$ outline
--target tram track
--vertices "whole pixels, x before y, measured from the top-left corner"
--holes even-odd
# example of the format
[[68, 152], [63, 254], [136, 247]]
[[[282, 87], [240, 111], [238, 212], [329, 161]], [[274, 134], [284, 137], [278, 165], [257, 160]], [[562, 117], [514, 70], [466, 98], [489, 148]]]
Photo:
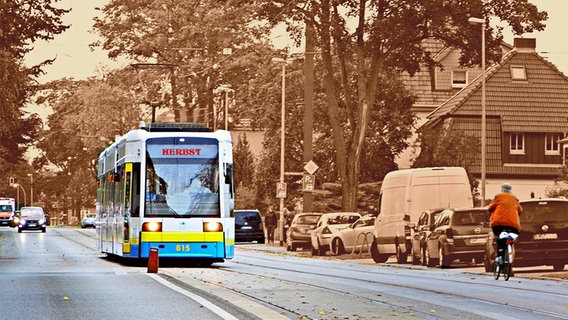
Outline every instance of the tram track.
[[[233, 262], [246, 268], [231, 268], [227, 266], [219, 266], [218, 270], [236, 277], [244, 275], [266, 281], [279, 281], [285, 283], [290, 287], [313, 289], [384, 307], [391, 308], [397, 312], [403, 314], [411, 313], [422, 319], [439, 319], [441, 314], [432, 315], [431, 309], [444, 309], [451, 314], [454, 309], [456, 315], [468, 311], [463, 308], [445, 303], [432, 301], [419, 301], [431, 304], [434, 308], [415, 308], [420, 303], [408, 303], [416, 298], [412, 294], [396, 295], [401, 289], [410, 292], [420, 292], [424, 295], [434, 297], [449, 297], [453, 300], [460, 300], [467, 301], [471, 304], [485, 305], [491, 308], [511, 310], [518, 313], [532, 314], [534, 319], [568, 319], [568, 314], [550, 311], [542, 308], [527, 307], [519, 303], [512, 303], [507, 300], [500, 300], [490, 295], [482, 297], [439, 289], [435, 286], [425, 287], [419, 283], [424, 280], [426, 269], [415, 274], [406, 272], [402, 275], [395, 275], [394, 280], [382, 281], [376, 279], [393, 277], [393, 270], [383, 271], [383, 268], [364, 268], [364, 271], [354, 271], [350, 268], [340, 266], [326, 267], [325, 271], [318, 271], [311, 262], [302, 263], [301, 259], [294, 261], [293, 267], [289, 267], [283, 264], [275, 267], [271, 258], [253, 257], [248, 256]], [[507, 295], [528, 295], [532, 294], [559, 299], [564, 298], [565, 294], [536, 289], [528, 289], [511, 286], [504, 282], [483, 283], [483, 279], [475, 282], [478, 291], [493, 290], [500, 287], [507, 291]], [[287, 306], [266, 298], [261, 295], [256, 295], [240, 288], [222, 283], [200, 279], [202, 281], [219, 286], [260, 302], [285, 311], [300, 317], [303, 316]], [[472, 281], [466, 281], [462, 278], [453, 278], [446, 273], [440, 273], [432, 277], [432, 281], [442, 277], [446, 285], [464, 287], [471, 286]], [[366, 288], [373, 287], [384, 288], [384, 292], [376, 297], [363, 294], [355, 293], [354, 287]], [[333, 288], [329, 283], [345, 282], [353, 283], [353, 287], [348, 288]], [[492, 318], [489, 314], [471, 312], [472, 319]], [[309, 279], [325, 279], [320, 286]], [[406, 278], [405, 282], [396, 282], [397, 276]], [[406, 284], [415, 280], [417, 285]], [[487, 277], [484, 275], [471, 275], [477, 277]], [[350, 272], [349, 276], [339, 274]], [[250, 267], [254, 271], [245, 271]], [[289, 275], [284, 277], [281, 273]]]

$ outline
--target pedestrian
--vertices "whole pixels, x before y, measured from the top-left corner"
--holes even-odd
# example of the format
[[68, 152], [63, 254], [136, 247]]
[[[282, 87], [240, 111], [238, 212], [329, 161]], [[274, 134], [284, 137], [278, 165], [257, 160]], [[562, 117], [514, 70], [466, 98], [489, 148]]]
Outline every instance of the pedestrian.
[[275, 212], [272, 207], [269, 207], [268, 213], [267, 214], [265, 218], [265, 222], [267, 233], [267, 239], [268, 243], [274, 243], [274, 234], [277, 223], [278, 218]]

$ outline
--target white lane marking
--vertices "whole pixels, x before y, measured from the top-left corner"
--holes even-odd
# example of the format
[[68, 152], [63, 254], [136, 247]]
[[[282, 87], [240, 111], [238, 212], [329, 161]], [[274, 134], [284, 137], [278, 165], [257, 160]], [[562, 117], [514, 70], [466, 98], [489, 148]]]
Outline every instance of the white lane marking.
[[193, 300], [199, 303], [223, 319], [230, 320], [238, 320], [238, 319], [219, 307], [207, 300], [199, 296], [181, 288], [163, 279], [156, 274], [146, 274], [160, 283], [169, 288], [188, 297]]

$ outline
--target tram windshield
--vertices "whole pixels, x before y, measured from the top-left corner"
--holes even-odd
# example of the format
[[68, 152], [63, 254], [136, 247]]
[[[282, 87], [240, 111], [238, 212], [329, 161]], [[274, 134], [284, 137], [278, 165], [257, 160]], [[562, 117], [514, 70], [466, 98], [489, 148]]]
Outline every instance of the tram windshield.
[[219, 176], [218, 145], [217, 140], [208, 138], [181, 137], [173, 138], [156, 138], [147, 140], [146, 165], [146, 195], [144, 216], [151, 217], [220, 216], [219, 205]]

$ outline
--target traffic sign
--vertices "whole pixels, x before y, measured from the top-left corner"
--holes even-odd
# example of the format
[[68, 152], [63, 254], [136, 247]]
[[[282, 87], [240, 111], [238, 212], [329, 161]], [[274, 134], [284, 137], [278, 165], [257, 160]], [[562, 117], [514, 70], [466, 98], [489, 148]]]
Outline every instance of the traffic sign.
[[277, 191], [276, 194], [276, 198], [278, 198], [282, 199], [286, 198], [286, 191], [287, 187], [286, 183], [277, 183], [276, 186]]
[[302, 181], [303, 183], [303, 191], [306, 192], [310, 192], [314, 191], [315, 185], [315, 176], [310, 174], [305, 174], [303, 177]]
[[305, 170], [311, 175], [312, 175], [320, 168], [311, 160], [307, 162], [307, 163], [304, 167]]

